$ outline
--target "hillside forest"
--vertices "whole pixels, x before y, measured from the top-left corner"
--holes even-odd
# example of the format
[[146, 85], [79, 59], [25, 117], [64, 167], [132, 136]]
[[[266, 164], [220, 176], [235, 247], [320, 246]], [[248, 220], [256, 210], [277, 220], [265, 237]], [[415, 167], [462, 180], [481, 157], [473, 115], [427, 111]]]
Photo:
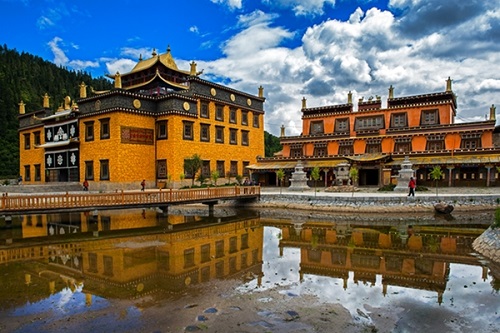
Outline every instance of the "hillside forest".
[[[25, 103], [26, 112], [31, 112], [42, 108], [43, 96], [46, 92], [50, 97], [50, 106], [54, 111], [62, 103], [65, 95], [75, 99], [79, 96], [79, 84], [83, 82], [97, 90], [107, 90], [112, 88], [112, 82], [105, 77], [93, 78], [88, 72], [70, 70], [56, 65], [37, 56], [11, 49], [4, 45], [0, 49], [0, 179], [11, 178], [17, 178], [20, 169], [19, 162], [19, 150], [18, 117], [19, 104], [21, 100]], [[265, 156], [272, 156], [276, 152], [282, 150], [277, 137], [265, 132]]]

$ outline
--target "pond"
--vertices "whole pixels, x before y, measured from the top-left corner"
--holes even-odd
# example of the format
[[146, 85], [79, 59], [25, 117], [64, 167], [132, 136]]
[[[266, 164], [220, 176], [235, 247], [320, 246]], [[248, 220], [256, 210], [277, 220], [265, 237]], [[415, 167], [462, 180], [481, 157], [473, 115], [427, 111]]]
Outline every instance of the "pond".
[[144, 209], [74, 212], [34, 215], [4, 216], [0, 218], [0, 332], [183, 332], [194, 331], [217, 332], [493, 332], [500, 332], [500, 273], [497, 265], [474, 253], [471, 244], [494, 220], [494, 212], [468, 214], [446, 219], [430, 216], [414, 217], [349, 215], [330, 217], [308, 212], [302, 213], [217, 209], [212, 216], [205, 216], [203, 209], [179, 208], [167, 213], [154, 209]]

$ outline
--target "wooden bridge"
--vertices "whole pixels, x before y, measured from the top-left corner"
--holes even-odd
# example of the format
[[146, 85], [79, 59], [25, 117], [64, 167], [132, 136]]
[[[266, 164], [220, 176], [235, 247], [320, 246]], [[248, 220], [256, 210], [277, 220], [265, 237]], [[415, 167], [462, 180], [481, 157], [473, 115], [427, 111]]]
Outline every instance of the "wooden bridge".
[[211, 210], [219, 200], [247, 200], [260, 198], [260, 186], [232, 186], [230, 187], [213, 187], [199, 189], [131, 191], [119, 191], [110, 193], [68, 192], [61, 194], [39, 194], [13, 195], [3, 194], [0, 203], [0, 214], [15, 214], [34, 213], [52, 211], [61, 211], [95, 209], [117, 209], [143, 207], [157, 207], [164, 208], [170, 205], [177, 205], [199, 203], [209, 204]]

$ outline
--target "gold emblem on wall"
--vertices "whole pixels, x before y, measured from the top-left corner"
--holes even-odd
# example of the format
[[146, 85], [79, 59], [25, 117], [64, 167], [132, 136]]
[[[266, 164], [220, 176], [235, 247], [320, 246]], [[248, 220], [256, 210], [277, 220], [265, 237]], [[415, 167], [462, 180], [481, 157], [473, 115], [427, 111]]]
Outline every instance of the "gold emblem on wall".
[[136, 99], [133, 101], [133, 106], [137, 109], [139, 109], [141, 107], [141, 103], [140, 100]]
[[232, 94], [230, 96], [231, 101], [235, 102], [233, 101], [235, 101], [235, 96], [236, 95]]
[[247, 105], [250, 106], [251, 106], [252, 102], [251, 99], [247, 99]]
[[212, 96], [216, 96], [216, 92], [215, 88], [211, 88], [211, 90], [210, 91]]
[[184, 110], [189, 111], [190, 107], [190, 104], [188, 102], [184, 102], [183, 105]]

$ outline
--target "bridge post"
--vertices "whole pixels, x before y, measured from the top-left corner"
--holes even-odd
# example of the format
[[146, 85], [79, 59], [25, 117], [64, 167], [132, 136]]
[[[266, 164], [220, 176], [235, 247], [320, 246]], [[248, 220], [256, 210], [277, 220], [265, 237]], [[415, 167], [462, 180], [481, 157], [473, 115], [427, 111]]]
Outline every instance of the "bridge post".
[[213, 217], [214, 215], [214, 208], [215, 204], [214, 203], [210, 203], [208, 204], [209, 208], [209, 217]]

